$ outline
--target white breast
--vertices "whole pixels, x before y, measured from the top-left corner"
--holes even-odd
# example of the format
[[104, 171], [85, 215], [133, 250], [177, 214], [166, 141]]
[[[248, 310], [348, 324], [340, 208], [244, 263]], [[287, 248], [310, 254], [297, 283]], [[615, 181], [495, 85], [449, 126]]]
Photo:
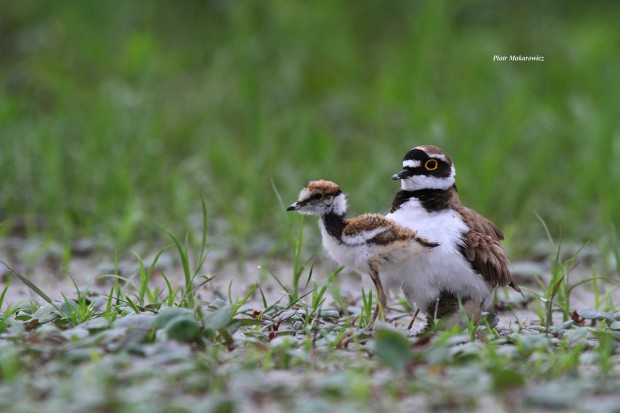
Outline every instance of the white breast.
[[319, 220], [319, 225], [322, 236], [323, 246], [333, 260], [337, 262], [337, 263], [357, 272], [368, 273], [367, 266], [368, 259], [363, 247], [352, 248], [339, 242], [339, 240], [329, 234], [325, 228], [322, 220]]
[[469, 230], [456, 210], [448, 209], [436, 212], [427, 212], [416, 198], [411, 198], [396, 211], [387, 215], [386, 217], [405, 227], [412, 229], [419, 235], [440, 244], [429, 252], [414, 256], [400, 268], [394, 271], [383, 273], [382, 278], [387, 288], [401, 287], [410, 302], [414, 301], [423, 311], [430, 304], [435, 301], [442, 291], [448, 291], [463, 296], [467, 296], [481, 302], [486, 302], [490, 297], [492, 289], [484, 280], [481, 275], [473, 271], [471, 265], [460, 253], [459, 248], [463, 242], [463, 235]]

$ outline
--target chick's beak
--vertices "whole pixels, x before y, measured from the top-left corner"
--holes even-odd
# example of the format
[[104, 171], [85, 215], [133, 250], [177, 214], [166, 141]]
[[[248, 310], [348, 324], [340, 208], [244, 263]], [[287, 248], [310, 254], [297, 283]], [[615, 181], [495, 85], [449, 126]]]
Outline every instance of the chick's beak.
[[299, 203], [297, 202], [295, 202], [286, 209], [286, 211], [294, 211], [299, 209], [300, 207]]
[[411, 176], [412, 176], [412, 172], [406, 169], [403, 169], [403, 170], [393, 175], [391, 179], [394, 180], [400, 180], [405, 179]]

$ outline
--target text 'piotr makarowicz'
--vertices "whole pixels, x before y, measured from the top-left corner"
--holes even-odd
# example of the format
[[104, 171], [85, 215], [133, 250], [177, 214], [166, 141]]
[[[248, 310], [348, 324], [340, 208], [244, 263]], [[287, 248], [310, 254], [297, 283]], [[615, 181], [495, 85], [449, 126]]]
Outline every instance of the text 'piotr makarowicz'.
[[544, 62], [545, 57], [539, 55], [533, 56], [511, 55], [494, 55], [493, 57], [493, 61], [535, 61]]

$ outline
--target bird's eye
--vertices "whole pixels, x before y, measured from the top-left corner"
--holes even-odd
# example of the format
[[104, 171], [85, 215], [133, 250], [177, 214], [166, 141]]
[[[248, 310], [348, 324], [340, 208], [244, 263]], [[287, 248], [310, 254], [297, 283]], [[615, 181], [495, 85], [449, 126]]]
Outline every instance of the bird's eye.
[[433, 171], [437, 169], [438, 167], [438, 161], [434, 159], [430, 159], [426, 161], [424, 165], [425, 169], [429, 171]]
[[323, 197], [323, 193], [319, 193], [321, 192], [317, 193], [316, 193], [312, 195], [312, 199], [315, 200], [321, 200]]

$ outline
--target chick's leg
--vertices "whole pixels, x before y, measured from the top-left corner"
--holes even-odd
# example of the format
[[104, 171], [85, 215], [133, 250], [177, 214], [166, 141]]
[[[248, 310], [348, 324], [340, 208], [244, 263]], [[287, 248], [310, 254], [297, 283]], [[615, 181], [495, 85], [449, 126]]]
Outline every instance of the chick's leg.
[[384, 312], [386, 308], [387, 302], [387, 295], [380, 280], [379, 275], [377, 271], [373, 269], [371, 274], [371, 278], [375, 286], [377, 292], [378, 302], [375, 308], [372, 318], [368, 327], [369, 331], [374, 328], [374, 324], [379, 315], [381, 314], [381, 319], [384, 320]]

